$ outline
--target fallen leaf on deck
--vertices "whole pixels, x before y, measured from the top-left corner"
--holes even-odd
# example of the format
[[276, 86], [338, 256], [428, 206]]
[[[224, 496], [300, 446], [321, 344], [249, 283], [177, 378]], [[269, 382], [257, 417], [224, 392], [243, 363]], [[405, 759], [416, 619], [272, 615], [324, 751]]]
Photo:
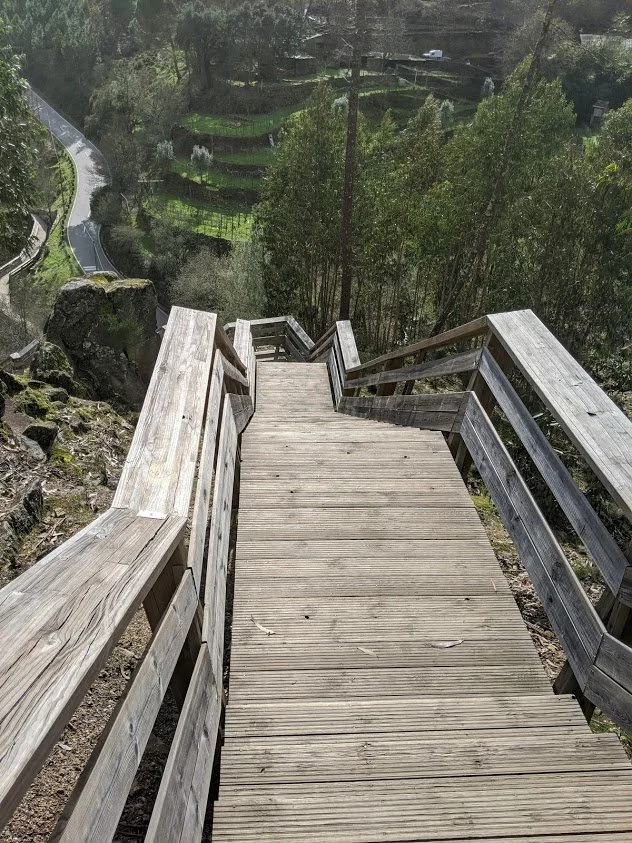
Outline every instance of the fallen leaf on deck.
[[373, 651], [367, 648], [358, 645], [357, 649], [362, 652], [370, 656], [377, 658], [377, 654]]
[[253, 616], [251, 616], [251, 620], [257, 628], [268, 636], [276, 634], [275, 631], [265, 627], [260, 624], [255, 620]]
[[463, 639], [459, 639], [452, 641], [446, 641], [432, 642], [430, 645], [431, 647], [441, 649], [447, 649], [452, 648], [459, 645], [463, 643]]

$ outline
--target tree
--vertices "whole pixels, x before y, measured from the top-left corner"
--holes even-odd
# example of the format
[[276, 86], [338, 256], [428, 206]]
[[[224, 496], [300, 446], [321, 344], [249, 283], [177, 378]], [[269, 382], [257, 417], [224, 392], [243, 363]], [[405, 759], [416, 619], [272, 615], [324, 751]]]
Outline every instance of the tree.
[[217, 312], [222, 323], [241, 318], [260, 318], [265, 310], [265, 298], [262, 272], [263, 260], [261, 247], [257, 240], [245, 243], [235, 243], [229, 255], [219, 256], [208, 249], [202, 249], [187, 261], [178, 273], [171, 290], [171, 297], [174, 304], [192, 308]]
[[559, 0], [550, 0], [538, 42], [525, 70], [514, 109], [505, 131], [501, 152], [494, 170], [494, 180], [487, 204], [477, 223], [473, 239], [460, 268], [454, 285], [438, 313], [433, 329], [433, 334], [441, 332], [452, 312], [462, 289], [469, 283], [476, 287], [487, 244], [497, 213], [505, 195], [508, 173], [515, 155], [518, 142], [518, 136], [523, 126], [526, 111], [538, 82], [542, 57], [546, 42], [553, 20], [555, 9]]
[[268, 309], [271, 314], [293, 312], [313, 335], [321, 335], [337, 314], [339, 290], [339, 258], [340, 214], [342, 202], [345, 125], [344, 117], [333, 105], [335, 95], [327, 85], [319, 85], [313, 95], [307, 108], [287, 125], [280, 138], [274, 162], [264, 183], [261, 204], [257, 210], [257, 221], [266, 255], [265, 280]]
[[446, 99], [441, 103], [440, 110], [440, 116], [442, 127], [445, 129], [450, 129], [454, 124], [454, 116], [455, 110], [454, 105], [451, 101]]
[[207, 88], [212, 87], [216, 76], [226, 72], [232, 56], [233, 42], [233, 33], [231, 23], [231, 16], [225, 9], [209, 7], [197, 0], [183, 6], [177, 17], [176, 41], [185, 51], [188, 72], [190, 78], [195, 72]]
[[234, 23], [241, 56], [262, 79], [274, 78], [279, 64], [287, 57], [295, 54], [300, 46], [303, 23], [302, 15], [297, 7], [279, 0], [254, 0], [254, 2], [245, 2], [235, 12]]
[[486, 77], [481, 90], [481, 94], [482, 98], [487, 98], [493, 96], [495, 91], [495, 83], [491, 77]]
[[[24, 221], [35, 193], [35, 143], [37, 132], [25, 99], [25, 84], [20, 75], [20, 66], [16, 57], [8, 47], [0, 47], [0, 157], [2, 172], [0, 180], [0, 255], [19, 252], [25, 245], [25, 228]], [[0, 23], [0, 37], [6, 34]]]
[[352, 73], [349, 91], [349, 100], [347, 116], [347, 132], [340, 243], [341, 259], [341, 289], [339, 319], [344, 320], [349, 319], [351, 303], [351, 293], [353, 273], [353, 214], [355, 181], [357, 160], [357, 143], [359, 96], [362, 56], [366, 41], [366, 0], [353, 0], [353, 11], [354, 19], [352, 39]]
[[174, 161], [175, 157], [173, 142], [169, 140], [162, 140], [156, 146], [156, 161], [158, 166], [161, 171], [165, 171], [169, 169], [170, 164]]
[[204, 181], [204, 177], [212, 167], [214, 158], [213, 155], [206, 147], [198, 145], [194, 145], [192, 153], [190, 158], [191, 164], [198, 173], [202, 181]]

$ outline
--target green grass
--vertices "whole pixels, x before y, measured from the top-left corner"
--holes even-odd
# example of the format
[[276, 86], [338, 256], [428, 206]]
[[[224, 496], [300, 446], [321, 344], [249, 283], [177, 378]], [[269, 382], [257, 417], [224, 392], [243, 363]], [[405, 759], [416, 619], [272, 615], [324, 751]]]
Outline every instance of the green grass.
[[75, 187], [75, 172], [71, 158], [60, 145], [58, 145], [61, 174], [61, 183], [63, 187], [63, 193], [61, 188], [52, 207], [58, 212], [57, 218], [44, 250], [44, 256], [37, 266], [33, 275], [33, 281], [35, 285], [45, 288], [52, 295], [70, 278], [81, 274], [81, 270], [74, 257], [66, 238], [65, 223], [74, 199]]
[[242, 209], [224, 204], [211, 207], [207, 204], [193, 200], [185, 200], [160, 194], [153, 195], [148, 204], [148, 209], [151, 214], [168, 222], [206, 236], [222, 238], [231, 241], [243, 241], [249, 239], [252, 226], [252, 215]]
[[209, 190], [217, 191], [223, 188], [228, 188], [242, 190], [256, 190], [260, 189], [261, 179], [247, 175], [242, 176], [217, 170], [212, 168], [202, 175], [194, 169], [187, 159], [176, 159], [171, 166], [171, 170], [183, 178], [206, 186]]
[[245, 116], [223, 116], [207, 114], [192, 113], [183, 120], [182, 125], [186, 128], [199, 133], [226, 137], [259, 136], [275, 131], [292, 115], [304, 107], [299, 105], [284, 107], [268, 114]]
[[270, 166], [273, 163], [276, 151], [270, 147], [262, 147], [260, 148], [232, 153], [218, 154], [215, 156], [217, 161], [227, 164], [264, 167]]

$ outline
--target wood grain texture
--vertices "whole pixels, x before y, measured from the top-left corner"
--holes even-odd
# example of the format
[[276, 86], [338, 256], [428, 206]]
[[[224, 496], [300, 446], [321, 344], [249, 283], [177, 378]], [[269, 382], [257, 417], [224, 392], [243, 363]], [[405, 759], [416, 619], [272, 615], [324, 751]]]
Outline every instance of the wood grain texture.
[[147, 394], [113, 502], [113, 507], [164, 514], [188, 515], [192, 494], [213, 355], [213, 342], [217, 327], [215, 315], [173, 307]]
[[113, 509], [101, 516], [91, 525], [0, 591], [0, 635], [4, 643], [0, 656], [0, 824], [6, 821], [104, 663], [123, 630], [171, 557], [184, 532], [186, 520], [178, 517], [167, 519], [145, 518], [127, 510]]
[[456, 374], [469, 372], [476, 369], [481, 355], [481, 350], [479, 349], [453, 355], [398, 369], [384, 371], [358, 378], [352, 379], [353, 388], [358, 388], [370, 386], [378, 386], [388, 383], [396, 383], [414, 381], [425, 378], [444, 377]]
[[350, 372], [350, 378], [360, 377], [362, 373], [366, 373], [374, 371], [389, 363], [395, 363], [394, 368], [398, 368], [409, 357], [414, 357], [420, 352], [447, 347], [473, 339], [486, 333], [488, 329], [488, 317], [481, 317], [467, 324], [432, 337], [424, 339], [406, 347], [397, 349], [359, 366]]
[[531, 310], [497, 314], [488, 317], [489, 325], [536, 393], [557, 419], [563, 429], [607, 489], [624, 510], [628, 518], [632, 518], [632, 423], [543, 324]]
[[165, 615], [155, 633], [149, 647], [135, 673], [132, 684], [112, 715], [106, 732], [95, 749], [91, 761], [82, 776], [52, 839], [72, 843], [79, 840], [97, 843], [113, 839], [121, 815], [177, 661], [198, 606], [198, 598], [192, 575], [188, 570], [182, 580]]
[[202, 638], [208, 645], [214, 677], [220, 687], [222, 682], [222, 668], [224, 649], [224, 622], [226, 591], [226, 583], [235, 467], [237, 452], [237, 431], [231, 406], [227, 401], [224, 406], [214, 482], [208, 557], [203, 629]]
[[632, 593], [620, 590], [629, 572], [630, 564], [585, 497], [578, 489], [571, 476], [526, 408], [494, 359], [488, 352], [484, 351], [480, 361], [480, 373], [487, 383], [497, 402], [524, 445], [546, 483], [599, 568], [611, 590], [627, 605], [632, 605]]
[[188, 552], [188, 567], [192, 570], [195, 584], [199, 594], [201, 594], [205, 545], [211, 501], [211, 489], [217, 442], [220, 415], [224, 398], [224, 356], [216, 353], [212, 369], [206, 414], [204, 433], [198, 471]]
[[[614, 841], [632, 825], [632, 775], [617, 740], [592, 736], [574, 699], [555, 698], [442, 434], [333, 413], [326, 364], [261, 364], [258, 369], [257, 411], [243, 437], [229, 692], [220, 794], [214, 813], [213, 840], [317, 843], [492, 840], [530, 835], [533, 841], [546, 841], [563, 828], [569, 841], [594, 833]], [[327, 349], [338, 395], [343, 347], [333, 330], [314, 353]], [[433, 407], [442, 402], [463, 414], [467, 396], [431, 398]]]
[[202, 644], [183, 710], [180, 717], [156, 800], [145, 840], [150, 843], [187, 843], [201, 839], [211, 777], [221, 708], [222, 689], [216, 684], [207, 645]]
[[407, 395], [377, 396], [369, 398], [359, 397], [344, 397], [339, 403], [338, 412], [358, 417], [398, 425], [448, 432], [458, 431], [469, 393], [449, 393], [438, 395]]
[[521, 558], [547, 611], [551, 623], [562, 643], [566, 654], [580, 683], [584, 682], [600, 645], [604, 629], [601, 622], [524, 482], [490, 422], [482, 410], [476, 396], [472, 395], [462, 427], [463, 440], [500, 513], [502, 518], [520, 553]]
[[370, 843], [374, 841], [445, 841], [466, 830], [468, 840], [488, 840], [504, 836], [519, 837], [528, 829], [535, 841], [562, 828], [571, 841], [574, 833], [585, 834], [629, 833], [632, 826], [632, 778], [628, 770], [614, 770], [605, 777], [602, 772], [566, 773], [549, 776], [536, 774], [342, 783], [282, 784], [230, 790], [222, 796], [215, 813], [214, 841], [302, 841], [307, 839], [321, 843]]

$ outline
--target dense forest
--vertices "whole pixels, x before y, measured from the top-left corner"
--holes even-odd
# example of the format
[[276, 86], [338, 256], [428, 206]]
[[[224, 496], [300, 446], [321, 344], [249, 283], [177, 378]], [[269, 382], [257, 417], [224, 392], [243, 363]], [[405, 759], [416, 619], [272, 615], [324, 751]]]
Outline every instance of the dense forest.
[[[8, 92], [0, 144], [13, 132], [0, 199], [3, 253], [8, 255], [24, 232], [24, 211], [54, 187], [34, 165], [44, 137], [32, 125], [28, 139], [18, 72], [84, 129], [106, 155], [113, 183], [94, 197], [93, 210], [109, 250], [122, 272], [152, 277], [162, 301], [218, 309], [226, 317], [292, 312], [317, 335], [338, 315], [346, 261], [351, 280], [349, 309], [364, 353], [375, 353], [492, 310], [531, 307], [586, 361], [620, 355], [629, 338], [632, 295], [632, 11], [624, 0], [558, 0], [534, 67], [533, 52], [542, 36], [546, 7], [536, 0], [459, 3], [428, 0], [365, 0], [362, 27], [345, 0], [306, 4], [279, 0], [173, 3], [167, 0], [1, 0], [3, 85]], [[349, 126], [357, 108], [352, 224], [342, 228]], [[410, 63], [437, 46], [450, 56], [441, 66], [418, 63], [412, 82]], [[352, 100], [354, 48], [362, 59], [364, 89]], [[593, 121], [594, 106], [603, 101], [609, 110], [602, 121]], [[297, 65], [310, 59], [310, 74], [298, 74]]]

